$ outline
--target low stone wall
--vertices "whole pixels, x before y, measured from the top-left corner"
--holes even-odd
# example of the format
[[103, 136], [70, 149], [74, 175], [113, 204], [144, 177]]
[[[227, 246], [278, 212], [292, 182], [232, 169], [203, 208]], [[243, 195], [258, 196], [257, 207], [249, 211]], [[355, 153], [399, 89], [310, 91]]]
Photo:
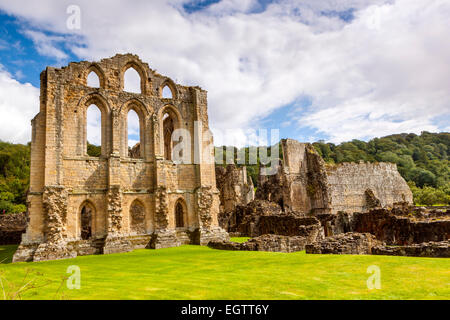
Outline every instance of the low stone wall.
[[215, 249], [225, 250], [240, 251], [257, 251], [280, 252], [288, 253], [293, 252], [300, 251], [304, 250], [306, 245], [309, 243], [307, 237], [297, 236], [285, 236], [279, 235], [267, 234], [251, 239], [245, 243], [241, 243], [226, 241], [211, 241], [208, 246]]
[[382, 209], [378, 209], [365, 213], [354, 213], [351, 219], [351, 230], [355, 232], [368, 232], [376, 236], [376, 238], [390, 245], [406, 245], [415, 244], [432, 241], [444, 241], [450, 239], [450, 219], [420, 219], [414, 218], [414, 215], [408, 216], [402, 216], [394, 214], [388, 210]]
[[307, 254], [354, 254], [358, 255], [365, 254], [372, 254], [373, 248], [382, 244], [371, 233], [354, 233], [350, 232], [329, 237], [317, 242], [306, 245], [305, 249]]
[[439, 242], [428, 242], [419, 244], [415, 244], [406, 246], [378, 246], [372, 249], [372, 254], [377, 255], [407, 256], [422, 257], [439, 257], [450, 258], [450, 241], [443, 241]]
[[16, 214], [4, 214], [0, 215], [0, 245], [7, 245], [20, 244], [21, 240], [22, 233], [24, 233], [26, 229], [27, 223], [26, 213], [20, 213]]
[[242, 236], [257, 237], [266, 234], [274, 234], [288, 236], [300, 236], [309, 237], [313, 242], [317, 239], [323, 238], [323, 230], [319, 220], [314, 217], [307, 217], [293, 213], [283, 213], [280, 206], [275, 203], [264, 200], [256, 200], [245, 206], [238, 206], [234, 212], [234, 224], [229, 227], [228, 232]]
[[311, 242], [323, 238], [323, 231], [319, 220], [313, 217], [298, 217], [293, 215], [283, 214], [283, 215], [261, 216], [259, 222], [259, 234], [274, 234], [288, 236], [299, 236], [308, 237]]
[[185, 244], [190, 244], [205, 245], [212, 240], [229, 241], [229, 235], [222, 229], [217, 227], [209, 229], [197, 229], [193, 231], [183, 230], [159, 230], [157, 233], [136, 235], [125, 235], [109, 236], [105, 238], [91, 239], [87, 240], [63, 241], [56, 243], [35, 243], [21, 244], [14, 255], [13, 262], [23, 262], [53, 260], [72, 258], [85, 255], [118, 253], [131, 251], [137, 249], [157, 249], [177, 246]]
[[275, 203], [270, 202], [265, 200], [255, 200], [244, 206], [238, 205], [234, 211], [229, 214], [233, 215], [229, 218], [230, 223], [227, 232], [238, 233], [246, 236], [255, 237], [261, 235], [259, 228], [259, 222], [261, 217], [264, 216], [277, 215], [282, 213], [280, 206]]

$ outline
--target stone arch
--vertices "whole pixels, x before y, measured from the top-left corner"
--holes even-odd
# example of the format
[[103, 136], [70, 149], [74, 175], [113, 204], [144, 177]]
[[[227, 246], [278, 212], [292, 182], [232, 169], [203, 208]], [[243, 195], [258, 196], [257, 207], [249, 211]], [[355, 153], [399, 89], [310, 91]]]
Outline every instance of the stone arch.
[[166, 79], [162, 84], [159, 89], [159, 94], [160, 98], [164, 98], [163, 95], [164, 88], [168, 87], [170, 90], [172, 97], [167, 99], [169, 99], [176, 100], [178, 97], [178, 93], [177, 88], [174, 82], [170, 79]]
[[99, 80], [99, 88], [105, 88], [105, 75], [101, 67], [96, 64], [92, 64], [86, 69], [85, 76], [85, 82], [87, 86], [88, 82], [88, 80], [87, 82], [88, 77], [92, 72], [96, 74]]
[[146, 87], [147, 79], [147, 74], [143, 66], [138, 62], [133, 60], [128, 62], [121, 68], [120, 79], [120, 90], [124, 91], [124, 79], [125, 73], [128, 69], [132, 68], [137, 71], [140, 77], [141, 86], [141, 90], [140, 94], [146, 94], [147, 92], [147, 85]]
[[186, 204], [183, 198], [179, 198], [175, 203], [174, 208], [174, 222], [175, 228], [183, 228], [187, 227], [188, 223], [188, 218], [187, 220], [188, 213]]
[[159, 120], [162, 125], [160, 127], [160, 132], [162, 152], [164, 159], [168, 160], [172, 160], [172, 154], [173, 146], [172, 135], [174, 130], [182, 128], [182, 117], [179, 111], [172, 105], [166, 105], [160, 110], [159, 115]]
[[78, 155], [85, 156], [87, 155], [87, 110], [89, 106], [94, 105], [98, 107], [101, 113], [101, 155], [104, 156], [109, 152], [110, 148], [110, 137], [108, 133], [112, 131], [107, 129], [110, 128], [111, 124], [110, 117], [110, 108], [109, 104], [105, 98], [101, 95], [97, 93], [93, 93], [82, 98], [78, 104], [77, 108], [75, 111], [78, 115], [78, 122], [79, 126], [78, 131]]
[[131, 110], [135, 111], [138, 116], [139, 120], [139, 132], [140, 142], [138, 156], [137, 158], [144, 158], [146, 153], [146, 148], [147, 142], [145, 133], [150, 130], [148, 122], [149, 116], [149, 111], [146, 107], [143, 102], [138, 99], [132, 98], [134, 99], [129, 100], [122, 105], [120, 109], [121, 121], [121, 155], [127, 157], [129, 156], [128, 145], [128, 114]]
[[131, 233], [140, 234], [145, 234], [146, 232], [146, 223], [145, 219], [146, 215], [145, 212], [146, 212], [144, 204], [140, 201], [140, 200], [136, 199], [131, 203], [129, 210], [130, 218], [130, 231]]
[[96, 214], [96, 209], [92, 202], [86, 199], [81, 205], [79, 209], [79, 235], [80, 239], [84, 240], [88, 240], [92, 238], [94, 231], [94, 226]]

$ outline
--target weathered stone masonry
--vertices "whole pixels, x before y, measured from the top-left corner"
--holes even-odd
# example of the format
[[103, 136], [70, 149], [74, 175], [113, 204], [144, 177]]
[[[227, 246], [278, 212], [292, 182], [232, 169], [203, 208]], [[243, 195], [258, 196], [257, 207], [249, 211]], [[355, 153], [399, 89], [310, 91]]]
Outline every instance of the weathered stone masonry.
[[[48, 67], [41, 75], [40, 112], [32, 121], [31, 167], [29, 200], [29, 223], [21, 244], [14, 257], [14, 261], [23, 261], [57, 259], [86, 254], [122, 252], [138, 248], [159, 248], [179, 245], [184, 243], [205, 244], [212, 239], [228, 239], [228, 234], [218, 226], [219, 197], [216, 185], [213, 161], [206, 159], [200, 164], [194, 164], [194, 139], [201, 139], [203, 133], [209, 130], [206, 92], [198, 87], [187, 87], [176, 84], [170, 79], [155, 72], [135, 55], [118, 55], [95, 63], [87, 62], [72, 63], [60, 69]], [[87, 156], [86, 116], [88, 107], [94, 103], [101, 112], [101, 157]], [[167, 137], [167, 130], [186, 129], [191, 134], [192, 158], [190, 164], [176, 164], [171, 160], [172, 142]], [[139, 115], [140, 131], [140, 143], [138, 149], [128, 150], [127, 137], [127, 115], [131, 109]], [[124, 92], [124, 72], [133, 67], [141, 77], [141, 93]], [[99, 77], [100, 88], [92, 88], [87, 85], [87, 77], [92, 71]], [[162, 98], [162, 89], [167, 86], [172, 91], [172, 98]], [[179, 217], [177, 222], [174, 215], [177, 207]], [[168, 118], [172, 127], [167, 129]], [[195, 126], [196, 120], [202, 126]], [[205, 156], [214, 158], [212, 153]]]
[[378, 207], [388, 207], [400, 202], [412, 204], [412, 194], [407, 184], [398, 172], [395, 164], [389, 163], [346, 163], [335, 165], [326, 164], [311, 144], [303, 143], [290, 139], [284, 139], [281, 144], [283, 153], [283, 161], [277, 175], [270, 176], [261, 178], [260, 186], [256, 193], [256, 198], [276, 202], [286, 211], [315, 215], [316, 216], [334, 214], [341, 212], [362, 212]]

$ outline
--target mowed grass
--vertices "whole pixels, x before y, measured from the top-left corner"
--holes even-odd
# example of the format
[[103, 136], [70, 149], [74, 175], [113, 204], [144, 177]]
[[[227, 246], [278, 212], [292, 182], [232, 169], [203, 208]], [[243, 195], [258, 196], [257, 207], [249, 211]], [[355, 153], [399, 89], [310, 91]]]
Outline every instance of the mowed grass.
[[19, 245], [7, 245], [3, 246], [0, 246], [0, 264], [3, 263], [11, 263], [12, 261], [12, 257], [16, 250], [18, 246]]
[[230, 240], [234, 242], [241, 243], [247, 242], [250, 238], [251, 237], [234, 237], [230, 239]]
[[[12, 285], [19, 286], [28, 270], [28, 279], [35, 278], [38, 284], [50, 281], [48, 285], [24, 292], [23, 299], [226, 299], [426, 299], [450, 299], [450, 259], [376, 256], [330, 255], [309, 255], [304, 252], [286, 253], [223, 251], [201, 246], [181, 246], [183, 247], [154, 250], [137, 250], [128, 253], [78, 257], [74, 259], [42, 262], [9, 264], [0, 264], [0, 275], [9, 289]], [[67, 268], [72, 265], [78, 266], [81, 271], [81, 288], [69, 290], [63, 278], [68, 275]], [[381, 270], [381, 289], [368, 290], [366, 282], [370, 274], [365, 272], [370, 265], [377, 265]], [[0, 247], [0, 258], [12, 253], [16, 246]], [[240, 242], [245, 239], [232, 239]], [[3, 295], [0, 287], [0, 300]]]

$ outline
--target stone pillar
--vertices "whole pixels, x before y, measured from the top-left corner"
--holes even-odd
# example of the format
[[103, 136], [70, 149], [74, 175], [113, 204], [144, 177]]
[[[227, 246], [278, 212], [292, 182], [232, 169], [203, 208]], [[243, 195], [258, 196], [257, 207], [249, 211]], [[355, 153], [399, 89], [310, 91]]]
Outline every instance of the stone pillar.
[[213, 212], [219, 211], [218, 210], [216, 201], [216, 207], [214, 201], [218, 200], [218, 196], [213, 190], [212, 186], [203, 186], [197, 190], [196, 195], [196, 203], [198, 215], [199, 223], [199, 238], [198, 236], [199, 245], [207, 245], [211, 241], [222, 241], [220, 240], [228, 241], [229, 237], [228, 233], [223, 229], [217, 225], [217, 221], [214, 221], [213, 216]]
[[68, 206], [68, 191], [62, 186], [46, 186], [43, 193], [44, 215], [44, 226], [45, 242], [40, 244], [37, 248], [34, 254], [33, 261], [38, 261], [62, 259], [73, 258], [77, 256], [76, 251], [71, 251], [67, 248], [66, 235], [67, 214]]
[[104, 245], [103, 250], [103, 254], [126, 252], [133, 250], [133, 247], [131, 243], [127, 238], [123, 236], [123, 232], [122, 230], [123, 226], [122, 207], [122, 191], [119, 185], [114, 185], [109, 188], [107, 195], [107, 199], [108, 203], [107, 208], [107, 234]]
[[158, 118], [158, 114], [157, 116], [156, 112], [152, 115], [152, 119], [153, 139], [153, 146], [154, 154], [156, 159], [163, 159], [163, 154], [162, 154], [160, 130], [160, 124]]
[[112, 112], [112, 128], [110, 128], [111, 132], [111, 140], [112, 145], [111, 152], [111, 156], [117, 157], [120, 156], [121, 138], [121, 134], [120, 125], [121, 121], [120, 117], [120, 113], [117, 109], [113, 109]]
[[177, 238], [175, 230], [169, 228], [169, 208], [167, 188], [164, 186], [158, 186], [155, 191], [155, 218], [156, 228], [150, 243], [150, 247], [154, 249], [164, 248], [176, 246], [182, 245]]
[[213, 138], [208, 126], [207, 101], [206, 91], [196, 88], [192, 88], [191, 92], [194, 105], [194, 119], [196, 122], [194, 128], [194, 144], [200, 146], [197, 150], [198, 153], [194, 155], [196, 162], [197, 182], [198, 188], [196, 192], [196, 207], [198, 218], [199, 228], [198, 232], [200, 236], [196, 237], [200, 245], [207, 245], [210, 240], [229, 240], [228, 233], [218, 225], [219, 203], [219, 192], [216, 186], [216, 182], [214, 158], [214, 148], [208, 150], [208, 146], [213, 146]]
[[[122, 191], [120, 185], [121, 184], [120, 177], [120, 157], [118, 153], [116, 153], [109, 156], [109, 188], [107, 194], [107, 219], [106, 223], [107, 227], [107, 233], [103, 249], [104, 254], [127, 252], [133, 249], [131, 242], [123, 236], [123, 232]], [[117, 142], [117, 146], [120, 146], [119, 142]]]

